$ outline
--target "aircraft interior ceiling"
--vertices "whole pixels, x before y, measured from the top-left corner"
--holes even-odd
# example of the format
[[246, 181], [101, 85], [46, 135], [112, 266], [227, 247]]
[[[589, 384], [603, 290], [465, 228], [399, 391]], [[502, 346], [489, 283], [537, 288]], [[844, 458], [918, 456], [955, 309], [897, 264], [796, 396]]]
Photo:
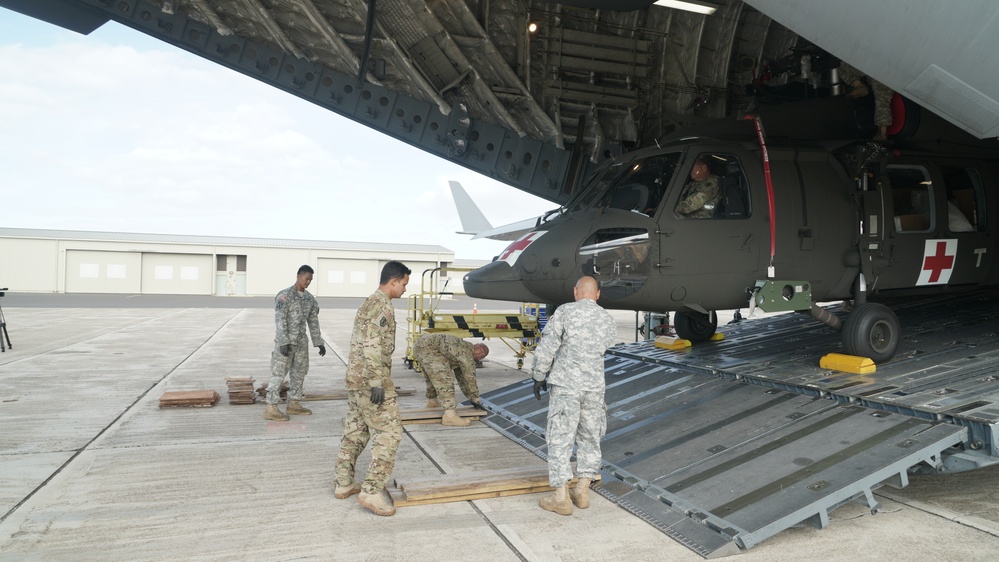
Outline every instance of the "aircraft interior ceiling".
[[[110, 18], [285, 90], [432, 153], [549, 200], [564, 202], [580, 177], [609, 156], [634, 147], [648, 146], [679, 126], [705, 118], [735, 117], [753, 109], [754, 98], [746, 88], [765, 71], [814, 47], [797, 34], [742, 0], [715, 0], [716, 11], [710, 16], [653, 5], [651, 0], [579, 0], [563, 2], [463, 0], [0, 0], [1, 5], [86, 33]], [[771, 83], [799, 80], [800, 67], [771, 78]]]

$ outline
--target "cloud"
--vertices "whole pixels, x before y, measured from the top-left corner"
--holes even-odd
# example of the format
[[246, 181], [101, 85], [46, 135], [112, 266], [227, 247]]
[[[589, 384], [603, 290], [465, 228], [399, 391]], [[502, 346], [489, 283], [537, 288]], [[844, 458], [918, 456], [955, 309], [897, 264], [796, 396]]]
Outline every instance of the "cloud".
[[[485, 259], [499, 252], [505, 242], [473, 241], [453, 233], [461, 228], [446, 180], [460, 180], [495, 226], [533, 216], [554, 205], [439, 158], [262, 83], [169, 46], [136, 39], [134, 47], [127, 33], [102, 32], [86, 38], [64, 33], [39, 36], [37, 41], [0, 45], [0, 182], [3, 186], [6, 225], [22, 227], [437, 244], [456, 250], [459, 257]], [[0, 20], [31, 26], [47, 25], [12, 14], [0, 13]], [[128, 44], [107, 41], [110, 36], [123, 36]]]

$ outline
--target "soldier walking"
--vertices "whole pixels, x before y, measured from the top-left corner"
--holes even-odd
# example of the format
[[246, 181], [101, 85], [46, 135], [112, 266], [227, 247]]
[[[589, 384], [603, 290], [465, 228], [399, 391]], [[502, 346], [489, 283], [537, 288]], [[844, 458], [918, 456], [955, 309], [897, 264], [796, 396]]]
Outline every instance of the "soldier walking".
[[[318, 320], [319, 306], [315, 298], [306, 290], [313, 280], [314, 270], [307, 264], [299, 268], [295, 284], [279, 292], [275, 298], [275, 319], [276, 329], [275, 344], [271, 359], [271, 374], [267, 389], [265, 419], [277, 421], [289, 421], [289, 415], [311, 415], [312, 411], [302, 406], [304, 380], [309, 368], [309, 350], [306, 326], [312, 339], [312, 344], [319, 348], [319, 355], [324, 356], [326, 352]], [[289, 387], [287, 414], [279, 410], [280, 389], [286, 375], [289, 379]]]
[[479, 393], [476, 380], [476, 363], [488, 355], [489, 349], [485, 344], [479, 343], [473, 344], [448, 334], [423, 334], [415, 341], [413, 351], [414, 357], [422, 370], [427, 382], [427, 408], [443, 407], [442, 425], [463, 427], [471, 425], [469, 421], [457, 415], [454, 385], [456, 380], [465, 397], [477, 408], [481, 408]]
[[[358, 493], [357, 502], [377, 515], [390, 516], [395, 513], [395, 509], [384, 488], [392, 473], [402, 433], [396, 390], [390, 371], [395, 344], [396, 324], [391, 300], [402, 296], [405, 292], [411, 270], [398, 261], [389, 261], [382, 269], [379, 288], [361, 305], [356, 314], [352, 334], [345, 382], [348, 393], [348, 412], [345, 418], [342, 441], [336, 462], [334, 480], [334, 494], [337, 499], [343, 499]], [[363, 483], [354, 483], [355, 461], [371, 439], [373, 441], [370, 465]]]
[[[571, 515], [574, 505], [582, 510], [589, 507], [589, 485], [599, 472], [601, 461], [600, 441], [606, 430], [604, 355], [606, 349], [614, 343], [617, 333], [616, 323], [610, 315], [596, 303], [600, 293], [596, 279], [586, 276], [579, 278], [574, 288], [575, 302], [559, 306], [547, 323], [536, 351], [532, 374], [535, 396], [539, 401], [541, 390], [550, 391], [546, 436], [548, 447], [549, 485], [556, 489], [552, 495], [543, 497], [539, 503], [543, 509], [563, 515]], [[574, 443], [578, 445], [576, 474], [578, 481], [571, 491], [567, 487], [573, 475], [570, 459]]]

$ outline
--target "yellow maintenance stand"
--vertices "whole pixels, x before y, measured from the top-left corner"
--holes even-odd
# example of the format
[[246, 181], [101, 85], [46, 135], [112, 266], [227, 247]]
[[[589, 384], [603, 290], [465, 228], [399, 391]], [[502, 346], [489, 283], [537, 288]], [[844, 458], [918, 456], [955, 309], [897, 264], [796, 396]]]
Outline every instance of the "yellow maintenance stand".
[[454, 295], [453, 291], [448, 291], [448, 285], [453, 282], [451, 274], [463, 276], [474, 268], [445, 267], [426, 270], [422, 273], [420, 291], [408, 296], [407, 309], [408, 334], [406, 355], [404, 361], [407, 367], [422, 372], [413, 354], [416, 339], [423, 333], [445, 333], [462, 339], [472, 337], [486, 339], [497, 338], [513, 350], [517, 359], [517, 367], [522, 369], [525, 355], [535, 349], [540, 332], [538, 315], [544, 313], [540, 306], [533, 304], [521, 304], [520, 312], [514, 314], [466, 312], [437, 312], [442, 297]]

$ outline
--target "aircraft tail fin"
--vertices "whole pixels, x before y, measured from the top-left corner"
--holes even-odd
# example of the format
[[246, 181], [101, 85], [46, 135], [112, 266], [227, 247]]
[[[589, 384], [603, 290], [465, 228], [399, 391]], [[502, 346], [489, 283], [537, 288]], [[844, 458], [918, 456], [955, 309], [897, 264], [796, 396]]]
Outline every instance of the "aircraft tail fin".
[[454, 201], [462, 226], [463, 231], [457, 233], [474, 235], [481, 232], [490, 230], [494, 228], [458, 181], [449, 181], [449, 183]]

